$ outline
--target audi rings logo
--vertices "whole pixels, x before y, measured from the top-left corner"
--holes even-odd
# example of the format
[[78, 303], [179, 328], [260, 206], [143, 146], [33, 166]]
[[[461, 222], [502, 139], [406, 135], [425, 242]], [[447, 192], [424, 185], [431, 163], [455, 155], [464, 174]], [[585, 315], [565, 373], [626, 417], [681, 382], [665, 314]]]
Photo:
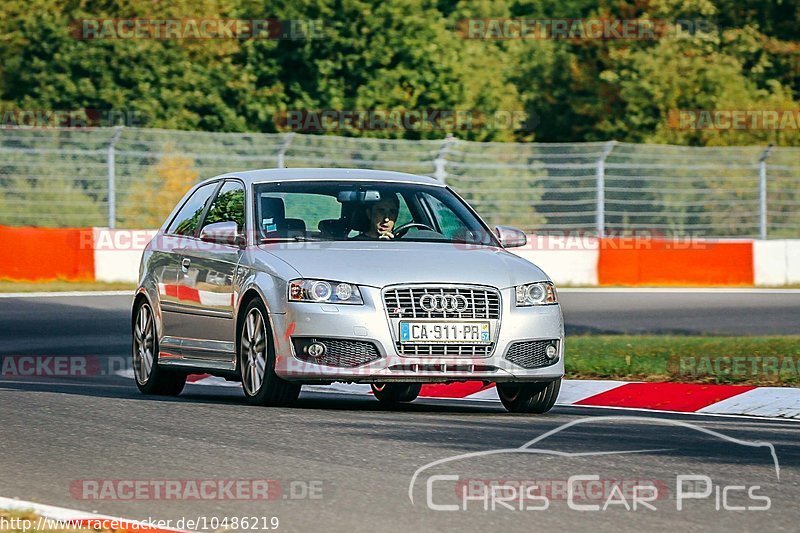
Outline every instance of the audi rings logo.
[[424, 311], [429, 313], [434, 312], [443, 312], [460, 313], [465, 311], [469, 308], [469, 303], [466, 297], [458, 294], [453, 295], [429, 294], [425, 294], [419, 298], [420, 308]]

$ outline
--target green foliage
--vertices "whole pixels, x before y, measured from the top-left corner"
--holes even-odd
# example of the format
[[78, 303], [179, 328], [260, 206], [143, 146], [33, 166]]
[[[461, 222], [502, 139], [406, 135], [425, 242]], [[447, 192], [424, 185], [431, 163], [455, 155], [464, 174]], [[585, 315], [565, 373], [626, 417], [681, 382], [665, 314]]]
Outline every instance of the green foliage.
[[[105, 225], [106, 216], [100, 203], [93, 197], [70, 182], [56, 179], [35, 179], [13, 178], [6, 181], [3, 187], [0, 187], [0, 224], [36, 226], [64, 226], [69, 227], [97, 225]], [[46, 205], [50, 207], [46, 214], [41, 213], [35, 208], [40, 205]]]
[[[0, 9], [0, 110], [115, 110], [138, 119], [134, 125], [157, 128], [227, 132], [285, 132], [280, 116], [290, 110], [393, 111], [445, 110], [489, 118], [476, 126], [448, 131], [442, 128], [332, 131], [327, 133], [383, 138], [442, 139], [447, 132], [462, 140], [487, 141], [485, 163], [497, 169], [492, 188], [468, 191], [474, 177], [449, 168], [451, 182], [495, 222], [524, 224], [531, 230], [550, 213], [536, 211], [532, 204], [543, 199], [569, 204], [572, 195], [557, 193], [560, 176], [549, 176], [536, 159], [498, 150], [491, 141], [577, 142], [610, 140], [701, 146], [762, 145], [797, 146], [800, 131], [677, 129], [668, 119], [675, 110], [797, 109], [800, 105], [800, 2], [788, 0], [389, 0], [277, 0], [268, 4], [258, 0], [105, 0], [3, 0]], [[13, 161], [1, 171], [0, 221], [68, 225], [74, 220], [104, 222], [104, 180], [98, 175], [99, 159], [85, 170], [76, 159], [62, 170], [75, 179], [66, 187], [45, 183], [25, 161]], [[296, 40], [240, 39], [191, 40], [161, 39], [76, 39], [74, 22], [88, 18], [140, 18], [158, 19], [223, 18], [321, 21], [322, 37]], [[466, 39], [457, 29], [465, 18], [648, 19], [662, 21], [655, 40]], [[146, 161], [154, 170], [141, 176], [124, 175], [126, 166], [121, 164], [119, 195], [121, 224], [157, 226], [185, 189], [198, 178], [193, 166], [211, 173], [211, 165], [180, 161]], [[65, 206], [58, 220], [42, 220], [22, 207], [50, 194]], [[423, 173], [406, 147], [387, 147], [396, 152], [393, 167]], [[322, 137], [295, 141], [294, 148], [308, 155], [308, 161], [294, 160], [314, 167], [315, 146]], [[375, 156], [342, 142], [340, 151], [368, 167]], [[797, 218], [793, 203], [776, 206], [775, 220], [787, 225]], [[683, 181], [654, 194], [667, 202], [681, 201]], [[490, 121], [501, 112], [520, 114], [528, 120], [510, 127]], [[661, 222], [679, 232], [686, 213], [665, 213]], [[793, 176], [781, 176], [775, 187], [794, 190]], [[154, 143], [135, 147], [143, 152], [170, 149]], [[704, 206], [694, 206], [699, 222], [716, 224], [703, 216]], [[448, 157], [454, 163], [465, 157], [456, 153]], [[577, 226], [585, 220], [561, 220]]]
[[[21, 109], [119, 109], [137, 113], [145, 126], [216, 131], [278, 131], [282, 126], [274, 117], [287, 110], [466, 110], [490, 117], [499, 111], [526, 111], [534, 128], [481, 127], [452, 132], [462, 139], [563, 141], [608, 140], [708, 144], [797, 143], [797, 136], [754, 131], [724, 133], [670, 130], [666, 116], [673, 108], [796, 106], [800, 80], [800, 4], [788, 1], [726, 0], [591, 0], [482, 0], [478, 1], [390, 0], [282, 0], [268, 4], [254, 0], [184, 0], [154, 3], [148, 0], [111, 0], [99, 4], [85, 0], [7, 0], [0, 5], [0, 105]], [[324, 38], [291, 40], [241, 39], [191, 40], [113, 39], [80, 40], [73, 37], [74, 21], [87, 18], [146, 16], [150, 18], [264, 18], [320, 20]], [[466, 39], [456, 30], [459, 22], [470, 17], [581, 18], [646, 18], [666, 21], [665, 32], [655, 40], [512, 40]], [[442, 138], [445, 131], [348, 131], [351, 135], [402, 138]], [[678, 20], [707, 22], [694, 33], [673, 23]]]
[[189, 158], [175, 154], [173, 149], [169, 144], [160, 160], [137, 182], [130, 183], [130, 189], [120, 202], [121, 220], [121, 226], [134, 228], [139, 227], [155, 228], [160, 226], [178, 202], [184, 195], [199, 179], [199, 172], [194, 169], [194, 162]]

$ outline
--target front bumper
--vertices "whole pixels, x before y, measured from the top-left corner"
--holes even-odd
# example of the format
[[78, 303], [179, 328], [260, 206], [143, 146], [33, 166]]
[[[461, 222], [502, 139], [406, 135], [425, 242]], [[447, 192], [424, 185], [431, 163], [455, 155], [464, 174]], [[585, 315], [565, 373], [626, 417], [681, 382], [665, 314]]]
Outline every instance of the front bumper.
[[[548, 381], [562, 377], [564, 373], [564, 327], [560, 305], [519, 308], [515, 306], [513, 288], [501, 290], [501, 318], [493, 326], [492, 337], [494, 348], [491, 355], [478, 357], [453, 356], [420, 356], [400, 355], [396, 346], [398, 332], [393, 331], [396, 322], [388, 318], [379, 288], [361, 287], [364, 305], [329, 305], [313, 303], [289, 303], [287, 314], [271, 314], [276, 350], [276, 374], [287, 380], [309, 382], [347, 381], [364, 383], [379, 382], [438, 382], [480, 380], [496, 382], [513, 381]], [[375, 344], [379, 358], [356, 367], [327, 366], [299, 358], [292, 340], [309, 337], [365, 342]], [[504, 358], [510, 346], [517, 341], [558, 340], [558, 356], [555, 363], [538, 368], [524, 368]]]

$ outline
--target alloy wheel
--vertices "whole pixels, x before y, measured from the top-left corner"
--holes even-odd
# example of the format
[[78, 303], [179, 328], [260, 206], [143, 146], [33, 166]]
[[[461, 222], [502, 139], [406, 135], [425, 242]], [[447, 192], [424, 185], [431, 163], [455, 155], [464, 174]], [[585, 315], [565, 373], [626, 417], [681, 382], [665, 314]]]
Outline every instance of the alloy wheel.
[[267, 341], [266, 329], [262, 313], [258, 308], [253, 308], [247, 314], [241, 336], [242, 369], [243, 385], [249, 395], [255, 396], [261, 387], [265, 376], [267, 363]]
[[145, 303], [140, 306], [134, 327], [133, 367], [137, 381], [141, 384], [145, 384], [149, 380], [152, 370], [154, 360], [155, 346], [155, 329], [153, 323], [153, 315], [151, 307]]

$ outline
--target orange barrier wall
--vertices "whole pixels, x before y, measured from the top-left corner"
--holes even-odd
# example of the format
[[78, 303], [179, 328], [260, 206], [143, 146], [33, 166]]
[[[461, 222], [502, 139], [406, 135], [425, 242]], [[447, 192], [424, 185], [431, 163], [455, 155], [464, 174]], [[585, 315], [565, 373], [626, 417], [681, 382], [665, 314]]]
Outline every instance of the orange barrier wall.
[[75, 280], [94, 280], [94, 253], [91, 236], [92, 229], [76, 229], [18, 227], [0, 226], [0, 278], [20, 280], [52, 280], [56, 279]]
[[598, 280], [600, 285], [646, 285], [650, 284], [673, 285], [750, 285], [754, 284], [753, 242], [742, 242], [694, 241], [690, 243], [683, 243], [666, 240], [654, 240], [638, 241], [613, 238], [601, 240], [598, 264]]

